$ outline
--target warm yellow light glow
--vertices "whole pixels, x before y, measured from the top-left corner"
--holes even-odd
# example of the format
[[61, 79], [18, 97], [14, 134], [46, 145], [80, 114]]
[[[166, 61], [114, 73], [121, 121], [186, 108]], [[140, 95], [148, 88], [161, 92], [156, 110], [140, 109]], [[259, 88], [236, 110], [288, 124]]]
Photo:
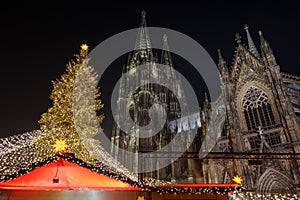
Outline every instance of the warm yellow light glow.
[[56, 152], [63, 151], [67, 148], [68, 145], [67, 144], [65, 140], [60, 139], [59, 141], [57, 138], [55, 144], [51, 145], [54, 147]]
[[235, 183], [240, 185], [241, 184], [242, 184], [243, 179], [242, 178], [238, 176], [234, 176], [234, 178], [232, 179]]
[[86, 51], [87, 49], [88, 51], [89, 46], [86, 44], [82, 44], [81, 47], [81, 49]]
[[137, 200], [145, 200], [144, 196], [138, 196]]

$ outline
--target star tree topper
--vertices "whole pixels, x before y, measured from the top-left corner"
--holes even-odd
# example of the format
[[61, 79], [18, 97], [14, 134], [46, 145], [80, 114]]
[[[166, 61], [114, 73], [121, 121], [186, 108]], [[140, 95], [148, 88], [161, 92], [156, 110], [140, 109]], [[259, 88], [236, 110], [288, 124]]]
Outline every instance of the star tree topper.
[[144, 196], [138, 196], [137, 200], [145, 200]]
[[55, 149], [56, 152], [64, 151], [67, 147], [68, 146], [65, 140], [60, 139], [59, 141], [57, 138], [55, 144], [52, 145]]
[[87, 44], [83, 44], [79, 47], [81, 47], [81, 49], [87, 51], [89, 47]]
[[238, 176], [234, 176], [234, 178], [232, 180], [237, 184], [241, 185], [243, 180], [242, 178]]

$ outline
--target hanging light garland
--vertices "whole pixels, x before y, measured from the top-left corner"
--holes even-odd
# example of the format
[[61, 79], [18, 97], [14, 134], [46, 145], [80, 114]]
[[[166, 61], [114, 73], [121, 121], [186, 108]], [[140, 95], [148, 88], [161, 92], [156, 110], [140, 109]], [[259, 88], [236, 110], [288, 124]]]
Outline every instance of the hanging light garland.
[[117, 180], [127, 183], [135, 187], [141, 188], [141, 190], [146, 190], [148, 189], [146, 185], [145, 185], [141, 182], [134, 181], [122, 174], [114, 173], [116, 172], [111, 171], [110, 167], [100, 163], [96, 166], [93, 165], [84, 161], [71, 156], [59, 153], [54, 156], [48, 158], [40, 162], [33, 163], [26, 168], [14, 173], [0, 176], [0, 182], [6, 181], [14, 179], [18, 177], [29, 173], [35, 169], [56, 161], [61, 158], [65, 160], [73, 163], [90, 170], [114, 179]]
[[23, 134], [18, 134], [3, 138], [0, 138], [0, 156], [12, 152], [16, 151], [30, 145], [33, 142], [39, 139], [42, 134], [43, 136], [43, 132], [40, 130], [34, 130], [34, 131], [22, 133]]
[[[267, 193], [259, 193], [247, 191], [242, 187], [242, 178], [238, 176], [234, 176], [233, 181], [236, 185], [235, 186], [221, 187], [213, 187], [208, 185], [204, 187], [184, 187], [168, 186], [168, 182], [161, 182], [157, 185], [156, 179], [133, 180], [122, 172], [115, 172], [114, 167], [108, 165], [98, 160], [95, 165], [74, 157], [61, 153], [55, 155], [43, 160], [31, 159], [37, 161], [32, 163], [26, 162], [26, 167], [18, 166], [20, 167], [10, 168], [7, 167], [3, 168], [1, 167], [2, 172], [0, 178], [0, 182], [6, 181], [14, 179], [18, 177], [29, 173], [35, 169], [56, 161], [61, 157], [67, 161], [71, 162], [95, 172], [105, 175], [110, 178], [124, 182], [125, 182], [135, 187], [141, 188], [142, 191], [149, 191], [156, 192], [162, 194], [204, 194], [202, 193], [221, 194], [228, 195], [232, 199], [240, 200], [243, 199], [266, 199], [277, 200], [281, 199], [292, 200], [296, 200], [300, 198], [300, 195], [296, 194]], [[18, 151], [14, 151], [10, 153], [6, 152], [4, 155], [14, 155], [11, 160], [9, 159], [3, 159], [3, 156], [2, 157], [0, 165], [3, 166], [11, 161], [18, 160], [16, 155], [21, 155], [20, 153], [16, 154], [16, 152], [20, 152], [24, 150], [23, 155], [29, 155], [25, 158], [21, 156], [19, 160], [26, 159], [24, 160], [29, 160], [30, 155], [35, 155], [29, 152], [37, 151], [29, 146], [25, 148], [19, 148]], [[32, 133], [28, 133], [25, 135], [31, 136], [37, 134], [41, 134], [41, 131], [35, 131]], [[58, 140], [58, 142], [64, 146], [64, 140]], [[10, 144], [13, 144], [12, 138], [3, 141], [11, 141]], [[3, 169], [8, 169], [5, 171], [9, 173], [3, 173]], [[13, 147], [12, 147], [9, 149], [18, 149]], [[163, 185], [166, 187], [157, 187]]]
[[[182, 187], [176, 186], [160, 188], [155, 187], [151, 187], [151, 191], [156, 192], [162, 194], [184, 194], [201, 194], [205, 193], [216, 194], [228, 195], [227, 194], [236, 190], [238, 188], [230, 186], [224, 187], [219, 186], [213, 187], [215, 186], [209, 186], [209, 183], [208, 186], [202, 187], [188, 187], [190, 186]], [[225, 183], [224, 185], [226, 185]]]
[[235, 191], [229, 194], [230, 200], [241, 200], [245, 199], [250, 200], [262, 200], [266, 199], [271, 200], [296, 200], [300, 199], [300, 195], [299, 194], [295, 194], [273, 193], [262, 193], [252, 192], [246, 191], [248, 192], [243, 191], [237, 192], [239, 191]]

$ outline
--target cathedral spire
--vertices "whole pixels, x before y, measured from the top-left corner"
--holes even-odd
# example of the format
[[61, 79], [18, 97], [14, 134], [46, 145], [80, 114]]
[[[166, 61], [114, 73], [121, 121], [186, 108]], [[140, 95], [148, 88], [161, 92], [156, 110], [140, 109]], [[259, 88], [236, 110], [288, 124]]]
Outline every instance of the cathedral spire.
[[260, 42], [262, 55], [266, 63], [266, 64], [271, 65], [277, 65], [277, 63], [274, 55], [272, 50], [270, 46], [263, 36], [262, 32], [260, 30], [259, 32]]
[[222, 53], [221, 55], [221, 51], [222, 50], [218, 49], [218, 67], [220, 75], [221, 81], [222, 79], [222, 83], [224, 84], [228, 83], [229, 74], [228, 69], [226, 63], [226, 62], [223, 58]]
[[235, 35], [235, 40], [237, 43], [238, 44], [242, 43], [241, 42], [241, 37], [237, 32]]
[[138, 31], [135, 47], [135, 57], [139, 57], [142, 59], [147, 59], [145, 60], [150, 61], [153, 59], [153, 55], [151, 47], [150, 39], [147, 27], [146, 20], [146, 12], [143, 10], [141, 14], [141, 22]]
[[163, 40], [162, 54], [161, 59], [161, 64], [168, 65], [172, 67], [172, 61], [170, 53], [167, 39], [167, 35], [165, 34], [164, 33]]
[[249, 27], [245, 24], [245, 28], [247, 36], [249, 51], [255, 55], [255, 56], [259, 58], [259, 54], [253, 41], [249, 31]]
[[223, 58], [222, 53], [221, 55], [221, 51], [222, 50], [218, 49], [218, 67], [221, 75], [229, 74], [228, 73], [228, 69], [226, 65], [226, 62]]
[[209, 101], [207, 92], [204, 93], [205, 97], [204, 95], [203, 109], [206, 121], [207, 120], [211, 119], [210, 118], [209, 109], [210, 111], [211, 106]]
[[262, 46], [267, 45], [267, 43], [264, 37], [263, 36], [262, 31], [259, 30], [258, 34], [259, 32], [260, 42]]

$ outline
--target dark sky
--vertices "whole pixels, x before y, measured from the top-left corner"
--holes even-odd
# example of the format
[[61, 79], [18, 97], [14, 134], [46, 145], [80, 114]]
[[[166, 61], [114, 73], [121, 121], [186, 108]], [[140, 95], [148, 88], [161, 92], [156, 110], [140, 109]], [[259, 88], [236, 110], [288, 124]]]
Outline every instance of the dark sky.
[[[244, 24], [249, 26], [254, 40], [258, 47], [258, 30], [262, 30], [265, 37], [269, 42], [283, 71], [300, 75], [299, 49], [300, 43], [300, 15], [299, 8], [296, 4], [281, 0], [280, 3], [270, 2], [241, 1], [233, 3], [226, 1], [183, 1], [179, 3], [172, 1], [142, 1], [138, 2], [130, 1], [125, 3], [99, 1], [98, 5], [85, 0], [79, 3], [74, 2], [57, 4], [35, 4], [27, 2], [19, 4], [15, 2], [10, 5], [3, 6], [0, 13], [1, 35], [1, 73], [0, 86], [1, 90], [0, 119], [0, 137], [21, 133], [39, 128], [38, 122], [40, 115], [52, 105], [49, 97], [52, 87], [51, 80], [58, 78], [64, 72], [66, 63], [71, 59], [73, 54], [78, 52], [79, 46], [83, 43], [87, 43], [92, 48], [109, 37], [122, 31], [138, 27], [140, 20], [140, 12], [146, 9], [148, 26], [170, 28], [188, 35], [200, 43], [208, 52], [215, 61], [217, 60], [217, 48], [221, 49], [229, 65], [231, 62], [235, 47], [234, 34], [238, 32], [242, 35], [244, 44], [246, 42]], [[109, 99], [109, 80], [118, 76], [120, 67], [109, 70], [106, 80], [100, 82], [104, 103], [107, 104]], [[196, 78], [191, 71], [187, 71], [191, 79]], [[106, 127], [111, 123], [109, 117], [105, 122]]]

